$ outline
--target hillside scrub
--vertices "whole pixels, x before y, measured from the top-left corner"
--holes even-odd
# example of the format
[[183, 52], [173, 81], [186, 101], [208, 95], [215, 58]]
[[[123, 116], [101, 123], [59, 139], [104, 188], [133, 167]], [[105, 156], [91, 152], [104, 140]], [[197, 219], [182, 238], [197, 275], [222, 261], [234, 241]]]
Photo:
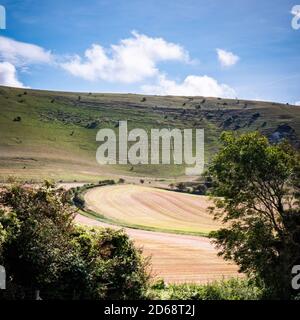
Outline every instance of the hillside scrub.
[[239, 135], [226, 131], [221, 137], [222, 147], [210, 166], [210, 174], [216, 179], [216, 184], [213, 194], [220, 197], [216, 202], [216, 206], [224, 210], [217, 210], [216, 217], [227, 225], [210, 235], [223, 257], [228, 260], [232, 260], [240, 267], [240, 271], [246, 274], [258, 283], [262, 283], [264, 288], [264, 297], [272, 299], [290, 299], [297, 294], [291, 287], [292, 273], [292, 266], [300, 264], [300, 159], [299, 152], [285, 142], [277, 144], [271, 144], [267, 138], [256, 132]]
[[122, 230], [117, 231], [109, 229], [89, 229], [76, 226], [73, 222], [75, 212], [70, 203], [69, 195], [65, 190], [55, 188], [49, 182], [39, 188], [33, 188], [16, 185], [3, 189], [0, 194], [0, 203], [2, 208], [0, 212], [0, 264], [5, 267], [7, 275], [7, 289], [0, 292], [0, 299], [33, 299], [38, 295], [43, 299], [132, 299], [143, 298], [147, 288], [149, 276], [146, 270], [148, 262], [141, 255], [141, 250], [135, 248], [132, 242]]
[[[116, 134], [119, 129], [114, 126], [120, 120], [130, 120], [129, 129], [140, 128], [148, 132], [151, 128], [190, 129], [203, 128], [205, 132], [205, 158], [208, 164], [219, 147], [218, 137], [223, 130], [235, 130], [239, 132], [251, 131], [259, 129], [263, 134], [272, 139], [279, 139], [286, 138], [295, 146], [300, 146], [300, 108], [283, 104], [275, 104], [259, 101], [246, 101], [240, 100], [238, 105], [236, 100], [198, 97], [181, 97], [147, 96], [147, 102], [140, 102], [145, 95], [105, 94], [80, 94], [80, 101], [77, 93], [43, 91], [26, 89], [28, 95], [24, 95], [24, 89], [10, 88], [0, 86], [0, 143], [3, 155], [0, 168], [0, 179], [3, 183], [7, 178], [7, 174], [26, 180], [38, 182], [48, 179], [61, 180], [71, 183], [74, 179], [81, 181], [97, 182], [98, 177], [118, 174], [122, 176], [127, 175], [159, 178], [167, 178], [184, 177], [185, 165], [140, 165], [133, 168], [130, 164], [122, 166], [100, 166], [94, 162], [96, 149], [100, 145], [95, 139], [98, 130], [105, 128], [112, 129]], [[13, 121], [17, 116], [21, 116], [21, 121]], [[19, 99], [24, 99], [24, 103], [19, 103]], [[26, 162], [26, 170], [22, 169]], [[259, 117], [253, 115], [260, 113]]]

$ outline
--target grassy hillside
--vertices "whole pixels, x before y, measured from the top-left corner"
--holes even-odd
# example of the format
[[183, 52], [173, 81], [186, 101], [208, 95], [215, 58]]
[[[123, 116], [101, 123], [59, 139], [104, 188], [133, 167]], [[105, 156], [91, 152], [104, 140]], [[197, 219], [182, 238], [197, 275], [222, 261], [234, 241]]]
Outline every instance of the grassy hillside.
[[101, 128], [112, 128], [117, 131], [117, 124], [119, 120], [128, 120], [129, 129], [134, 128], [142, 128], [148, 131], [152, 128], [205, 128], [205, 159], [207, 163], [218, 147], [218, 136], [224, 130], [235, 130], [241, 132], [255, 130], [259, 130], [275, 141], [287, 137], [295, 146], [299, 147], [300, 127], [300, 107], [266, 102], [197, 97], [147, 96], [128, 94], [106, 94], [54, 92], [0, 87], [0, 181], [5, 181], [10, 176], [17, 176], [24, 179], [41, 180], [45, 178], [51, 178], [58, 181], [96, 181], [109, 177], [118, 177], [122, 175], [159, 177], [160, 178], [181, 176], [184, 172], [184, 166], [160, 166], [146, 165], [101, 166], [96, 163], [95, 156], [98, 144], [95, 139], [97, 131]]

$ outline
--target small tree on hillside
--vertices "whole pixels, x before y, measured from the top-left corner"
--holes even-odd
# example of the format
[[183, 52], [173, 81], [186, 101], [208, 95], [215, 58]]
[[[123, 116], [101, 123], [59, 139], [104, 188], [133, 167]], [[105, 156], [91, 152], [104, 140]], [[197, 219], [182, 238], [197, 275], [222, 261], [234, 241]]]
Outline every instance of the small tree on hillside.
[[278, 298], [289, 299], [294, 294], [291, 287], [292, 269], [293, 265], [300, 264], [300, 209], [299, 205], [300, 185], [300, 160], [299, 153], [286, 143], [271, 145], [267, 139], [258, 133], [248, 133], [238, 137], [231, 133], [227, 132], [222, 134], [221, 139], [223, 147], [213, 161], [209, 171], [217, 181], [217, 185], [214, 191], [214, 195], [223, 197], [216, 200], [217, 207], [224, 209], [216, 213], [217, 218], [222, 219], [227, 226], [210, 234], [224, 258], [234, 260], [239, 266], [241, 271], [261, 282], [266, 289], [265, 293], [270, 298]]

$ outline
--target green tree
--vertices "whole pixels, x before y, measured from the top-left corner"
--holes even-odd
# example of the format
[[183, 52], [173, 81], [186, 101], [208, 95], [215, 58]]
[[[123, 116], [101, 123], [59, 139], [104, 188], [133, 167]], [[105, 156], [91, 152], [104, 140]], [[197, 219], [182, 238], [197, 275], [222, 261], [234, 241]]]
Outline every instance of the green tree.
[[41, 290], [58, 279], [61, 268], [61, 257], [65, 256], [70, 249], [68, 234], [72, 228], [72, 212], [65, 194], [62, 190], [55, 190], [48, 182], [43, 187], [36, 190], [32, 188], [24, 188], [19, 185], [15, 185], [1, 193], [1, 203], [8, 209], [0, 215], [0, 223], [7, 233], [6, 241], [2, 244], [3, 259], [6, 270], [12, 282], [26, 288], [29, 298], [33, 297], [37, 290]]
[[0, 203], [4, 208], [0, 213], [0, 262], [5, 266], [8, 278], [7, 289], [4, 295], [1, 291], [2, 298], [11, 299], [33, 299], [38, 291], [43, 299], [107, 299], [112, 298], [119, 299], [142, 298], [146, 291], [148, 283], [147, 262], [142, 258], [141, 251], [135, 248], [134, 244], [123, 231], [116, 231], [108, 229], [91, 230], [86, 228], [80, 228], [73, 223], [74, 209], [70, 204], [70, 193], [46, 183], [42, 188], [34, 188], [15, 185], [6, 188], [0, 192]]
[[90, 298], [95, 299], [99, 298], [106, 299], [140, 299], [145, 296], [148, 284], [149, 276], [147, 269], [149, 260], [142, 258], [142, 251], [135, 248], [133, 243], [122, 230], [103, 229], [99, 230], [95, 229], [77, 228], [73, 236], [73, 243], [79, 252], [81, 257], [86, 263], [86, 269], [89, 275], [89, 285], [88, 294]]
[[226, 226], [210, 234], [224, 258], [234, 260], [238, 265], [241, 271], [260, 282], [265, 289], [265, 297], [289, 299], [293, 294], [291, 287], [291, 270], [293, 265], [300, 264], [300, 211], [299, 207], [300, 183], [300, 162], [299, 153], [285, 142], [275, 145], [270, 144], [267, 138], [256, 132], [237, 136], [230, 132], [224, 132], [221, 137], [223, 146], [213, 161], [210, 167], [210, 173], [216, 180], [216, 184], [213, 194], [217, 196], [215, 212], [216, 217], [224, 222]]

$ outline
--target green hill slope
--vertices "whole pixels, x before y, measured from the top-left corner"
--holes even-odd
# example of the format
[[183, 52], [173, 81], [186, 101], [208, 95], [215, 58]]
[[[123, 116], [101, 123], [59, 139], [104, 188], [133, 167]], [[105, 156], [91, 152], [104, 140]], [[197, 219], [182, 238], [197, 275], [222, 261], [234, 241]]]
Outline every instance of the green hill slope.
[[134, 128], [142, 128], [148, 131], [152, 128], [205, 128], [205, 159], [207, 163], [218, 147], [218, 137], [223, 130], [235, 130], [239, 132], [259, 130], [275, 141], [287, 137], [295, 146], [299, 147], [300, 127], [300, 107], [265, 102], [196, 97], [147, 96], [128, 94], [106, 94], [54, 92], [0, 87], [0, 180], [4, 181], [10, 176], [17, 176], [24, 179], [41, 180], [47, 178], [66, 181], [96, 181], [105, 177], [117, 177], [122, 175], [164, 177], [178, 177], [184, 173], [184, 166], [123, 165], [109, 166], [101, 166], [96, 163], [95, 156], [98, 145], [95, 138], [97, 131], [101, 128], [110, 128], [117, 130], [119, 120], [128, 120], [129, 129]]

